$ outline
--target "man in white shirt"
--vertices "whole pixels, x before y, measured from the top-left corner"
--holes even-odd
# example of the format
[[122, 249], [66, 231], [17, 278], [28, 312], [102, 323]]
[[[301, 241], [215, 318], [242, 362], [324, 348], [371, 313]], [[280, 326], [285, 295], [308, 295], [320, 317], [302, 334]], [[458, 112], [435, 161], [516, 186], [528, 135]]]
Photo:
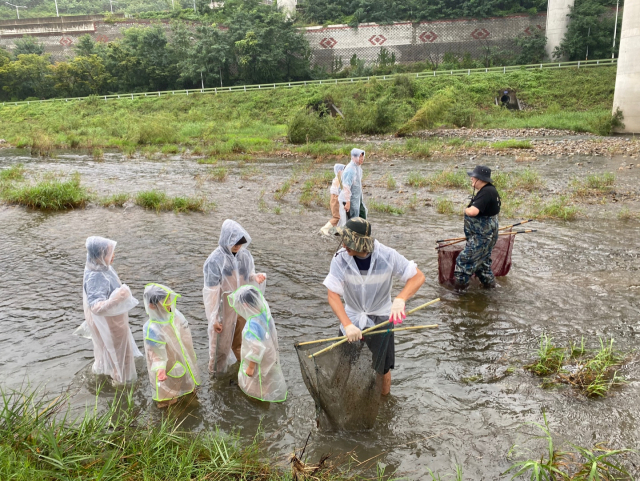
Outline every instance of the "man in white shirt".
[[[340, 329], [350, 342], [356, 342], [362, 339], [362, 330], [389, 320], [399, 325], [405, 317], [405, 303], [415, 294], [426, 280], [414, 261], [409, 261], [395, 250], [380, 243], [371, 236], [371, 224], [363, 218], [351, 218], [343, 228], [337, 228], [345, 250], [339, 250], [332, 260], [330, 271], [323, 284], [328, 288], [328, 302], [341, 323]], [[394, 357], [393, 334], [392, 332], [385, 360], [373, 359], [381, 368], [383, 377], [382, 394], [386, 395], [390, 393], [391, 376], [390, 369], [394, 369]], [[391, 300], [393, 277], [400, 279], [405, 285], [393, 302]], [[346, 301], [344, 306], [341, 297]]]

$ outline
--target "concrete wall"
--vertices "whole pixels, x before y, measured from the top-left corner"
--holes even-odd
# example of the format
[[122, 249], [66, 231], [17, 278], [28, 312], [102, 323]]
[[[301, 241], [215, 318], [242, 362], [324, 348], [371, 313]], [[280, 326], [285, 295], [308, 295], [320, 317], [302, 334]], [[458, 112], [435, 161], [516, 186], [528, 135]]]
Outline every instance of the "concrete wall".
[[[375, 62], [383, 48], [395, 54], [397, 62], [429, 61], [437, 64], [447, 52], [461, 54], [469, 53], [475, 58], [481, 58], [493, 47], [512, 48], [514, 39], [520, 35], [531, 35], [537, 31], [544, 31], [546, 19], [544, 13], [534, 16], [522, 15], [474, 20], [468, 19], [413, 23], [398, 23], [389, 25], [361, 24], [357, 29], [344, 25], [305, 28], [305, 33], [312, 49], [312, 62], [330, 69], [333, 63], [340, 60], [347, 66], [354, 53], [369, 63]], [[108, 42], [122, 37], [122, 30], [134, 26], [160, 25], [170, 33], [169, 21], [121, 19], [114, 23], [105, 23], [99, 15], [92, 19], [69, 17], [52, 18], [47, 22], [39, 23], [29, 19], [0, 23], [0, 46], [10, 49], [14, 48], [15, 39], [25, 35], [34, 35], [45, 45], [45, 49], [56, 61], [74, 56], [73, 48], [80, 36], [89, 33], [99, 42]], [[292, 3], [296, 0], [278, 0], [278, 4]]]
[[333, 25], [326, 27], [311, 27], [306, 29], [306, 35], [313, 51], [313, 61], [319, 65], [329, 67], [340, 58], [346, 66], [354, 53], [360, 58], [372, 62], [376, 61], [382, 48], [394, 53], [398, 62], [430, 61], [434, 63], [441, 61], [443, 55], [449, 51], [462, 55], [469, 52], [474, 58], [481, 58], [493, 47], [512, 48], [514, 39], [520, 35], [532, 35], [537, 31], [544, 31], [545, 13], [533, 16], [523, 15], [482, 19], [465, 19], [412, 23], [397, 23], [389, 25], [379, 25], [374, 23], [362, 24], [355, 28], [344, 25]]
[[547, 55], [551, 60], [553, 57], [553, 52], [561, 43], [567, 30], [569, 19], [568, 15], [574, 4], [574, 0], [548, 0], [546, 24], [546, 30], [547, 42], [546, 49]]
[[626, 0], [623, 15], [622, 26], [620, 32], [620, 48], [618, 60], [617, 73], [614, 97], [613, 113], [619, 108], [623, 112], [625, 127], [621, 132], [632, 133], [640, 133], [640, 0]]

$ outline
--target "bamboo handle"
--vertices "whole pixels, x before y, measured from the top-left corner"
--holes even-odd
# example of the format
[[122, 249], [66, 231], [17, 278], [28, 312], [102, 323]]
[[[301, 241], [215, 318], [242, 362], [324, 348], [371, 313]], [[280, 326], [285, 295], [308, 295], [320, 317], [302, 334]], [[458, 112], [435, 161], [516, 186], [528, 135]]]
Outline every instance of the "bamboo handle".
[[[337, 346], [342, 344], [347, 341], [347, 337], [343, 336], [340, 341], [337, 342], [313, 354], [309, 355], [309, 358], [312, 358], [330, 350], [331, 350]], [[411, 310], [406, 313], [407, 316], [417, 311], [436, 303], [440, 301], [440, 298], [437, 298]], [[371, 331], [375, 330], [388, 324], [392, 321], [389, 320], [371, 327], [361, 332], [363, 335]], [[317, 342], [323, 342], [327, 340], [314, 341]], [[312, 341], [308, 343], [315, 342]]]
[[[528, 230], [516, 231], [499, 233], [498, 235], [501, 236], [505, 236], [518, 234], [527, 233], [537, 232], [537, 230], [535, 229], [526, 229]], [[440, 249], [440, 248], [456, 244], [462, 242], [466, 240], [466, 238], [460, 238], [459, 240], [445, 244], [436, 246], [435, 248], [436, 250]]]
[[[500, 231], [508, 229], [524, 224], [528, 223], [533, 221], [533, 219], [529, 219], [507, 226], [506, 226], [499, 228]], [[456, 238], [453, 238], [440, 240], [436, 240], [436, 243], [441, 243], [453, 241], [457, 241], [467, 239], [464, 237], [460, 237]]]
[[381, 333], [390, 332], [396, 332], [409, 330], [413, 330], [431, 328], [437, 328], [439, 324], [435, 324], [433, 325], [411, 326], [407, 327], [390, 329], [386, 330], [371, 332], [367, 335], [383, 334]]

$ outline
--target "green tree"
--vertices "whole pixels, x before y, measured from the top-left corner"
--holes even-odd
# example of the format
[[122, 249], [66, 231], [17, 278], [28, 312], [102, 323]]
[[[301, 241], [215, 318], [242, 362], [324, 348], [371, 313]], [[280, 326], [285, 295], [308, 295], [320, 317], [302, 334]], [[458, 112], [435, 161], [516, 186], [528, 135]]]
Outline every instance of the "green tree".
[[168, 41], [164, 31], [160, 26], [145, 28], [134, 27], [124, 30], [122, 39], [109, 43], [105, 57], [105, 63], [108, 71], [117, 81], [117, 91], [165, 90], [174, 85], [178, 77], [177, 66], [177, 61], [172, 55], [172, 51], [168, 46]]
[[0, 85], [2, 85], [2, 91], [0, 94], [5, 99], [10, 100], [15, 99], [20, 100], [28, 98], [48, 98], [52, 93], [51, 64], [48, 57], [35, 54], [22, 54], [17, 56], [17, 60], [7, 63], [0, 68]]
[[4, 67], [3, 66], [11, 61], [11, 56], [9, 52], [5, 49], [0, 47], [0, 68]]
[[515, 43], [520, 50], [515, 62], [516, 64], [521, 65], [539, 63], [543, 63], [546, 59], [546, 53], [545, 49], [547, 41], [545, 34], [542, 32], [536, 32], [534, 35], [528, 36], [523, 35], [516, 38]]
[[15, 47], [13, 52], [16, 57], [20, 55], [30, 55], [28, 54], [43, 55], [44, 53], [44, 45], [38, 42], [34, 37], [30, 36], [25, 36], [15, 41]]
[[180, 26], [174, 27], [173, 47], [177, 53], [178, 63], [177, 67], [181, 78], [194, 85], [200, 86], [202, 81], [206, 87], [221, 86], [221, 80], [228, 76], [228, 63], [231, 53], [223, 33], [216, 24], [209, 26], [199, 26], [192, 35]]
[[[615, 18], [606, 16], [609, 0], [577, 0], [569, 13], [570, 21], [567, 31], [559, 47], [555, 49], [553, 54], [554, 58], [567, 58], [571, 60], [582, 60], [586, 58], [598, 59], [611, 57], [612, 49]], [[619, 44], [619, 34], [614, 51], [617, 55]]]
[[227, 11], [229, 30], [225, 33], [225, 37], [234, 57], [234, 63], [238, 70], [237, 81], [245, 83], [271, 82], [309, 78], [310, 69], [309, 65], [310, 51], [308, 43], [303, 34], [295, 28], [292, 19], [288, 19], [274, 7], [261, 4], [258, 0], [246, 0], [223, 7], [234, 10]]
[[80, 37], [75, 45], [74, 49], [76, 56], [88, 56], [96, 54], [96, 43], [93, 38], [89, 34], [85, 34]]
[[89, 56], [79, 56], [68, 62], [60, 62], [55, 64], [52, 69], [52, 78], [56, 95], [66, 97], [75, 97], [86, 96], [94, 94], [106, 94], [112, 81], [112, 77], [107, 71], [103, 61], [98, 55], [91, 55]]

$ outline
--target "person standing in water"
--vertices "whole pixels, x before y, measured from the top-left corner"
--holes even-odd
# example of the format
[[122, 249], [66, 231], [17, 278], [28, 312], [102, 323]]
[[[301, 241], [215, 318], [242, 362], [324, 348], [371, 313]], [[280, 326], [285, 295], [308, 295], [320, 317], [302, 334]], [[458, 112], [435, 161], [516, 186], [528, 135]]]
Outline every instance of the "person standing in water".
[[465, 290], [469, 285], [471, 276], [475, 274], [485, 288], [494, 288], [496, 284], [494, 275], [491, 268], [492, 261], [491, 256], [493, 248], [498, 240], [499, 230], [498, 215], [500, 211], [501, 201], [498, 191], [494, 186], [491, 177], [491, 169], [485, 166], [477, 165], [473, 171], [468, 173], [471, 179], [471, 184], [474, 189], [474, 194], [468, 206], [464, 211], [464, 230], [467, 242], [465, 247], [456, 260], [454, 286], [457, 291]]
[[238, 384], [241, 390], [248, 396], [267, 402], [284, 402], [287, 397], [287, 387], [280, 363], [276, 327], [267, 302], [260, 291], [253, 285], [244, 285], [228, 297], [230, 306], [236, 311], [239, 317], [247, 320], [242, 333], [241, 363], [238, 375]]
[[204, 280], [203, 297], [207, 319], [209, 324], [208, 331], [210, 348], [209, 371], [215, 375], [226, 373], [229, 367], [241, 358], [242, 331], [246, 320], [239, 316], [229, 304], [228, 296], [243, 285], [252, 284], [264, 291], [267, 274], [255, 272], [254, 260], [248, 249], [251, 239], [247, 231], [235, 221], [228, 219], [222, 225], [217, 249], [209, 256], [203, 266]]
[[174, 404], [181, 398], [194, 392], [201, 382], [194, 349], [191, 332], [187, 320], [177, 308], [176, 303], [180, 295], [164, 285], [152, 283], [146, 286], [143, 297], [145, 308], [149, 318], [143, 327], [144, 344], [148, 371], [153, 393], [153, 399], [157, 404], [161, 408]]
[[[323, 283], [328, 290], [328, 302], [341, 324], [340, 331], [351, 343], [362, 339], [362, 330], [389, 320], [399, 325], [405, 317], [405, 303], [415, 294], [426, 280], [414, 261], [409, 261], [395, 250], [380, 243], [371, 236], [371, 226], [368, 221], [360, 218], [352, 218], [342, 227], [336, 228], [342, 239], [343, 250], [338, 251], [331, 262], [330, 271]], [[374, 365], [379, 366], [378, 374], [382, 375], [382, 395], [389, 395], [391, 383], [390, 370], [394, 368], [395, 358], [393, 331], [391, 332], [385, 359], [376, 359], [375, 341], [366, 340], [374, 355]], [[395, 299], [391, 302], [391, 293], [394, 277], [399, 279], [404, 283], [404, 287]], [[340, 297], [344, 298], [344, 306]]]
[[339, 195], [342, 189], [342, 174], [345, 168], [344, 164], [334, 164], [334, 172], [335, 176], [330, 187], [330, 206], [332, 217], [325, 226], [321, 228], [321, 233], [328, 236], [332, 227], [344, 225], [346, 221], [346, 215], [344, 207], [339, 200]]
[[359, 217], [365, 219], [367, 218], [367, 210], [363, 200], [362, 182], [363, 174], [362, 166], [365, 158], [365, 151], [355, 148], [351, 152], [351, 162], [347, 165], [342, 174], [342, 190], [339, 196], [339, 201], [343, 204], [348, 219]]
[[137, 377], [134, 358], [142, 356], [135, 343], [129, 324], [128, 312], [139, 303], [132, 295], [128, 286], [122, 283], [112, 265], [115, 257], [116, 241], [93, 235], [86, 240], [87, 258], [84, 274], [83, 291], [83, 304], [86, 321], [77, 332], [88, 332], [93, 343], [95, 360], [92, 369], [95, 374], [109, 375], [116, 386], [136, 381]]

